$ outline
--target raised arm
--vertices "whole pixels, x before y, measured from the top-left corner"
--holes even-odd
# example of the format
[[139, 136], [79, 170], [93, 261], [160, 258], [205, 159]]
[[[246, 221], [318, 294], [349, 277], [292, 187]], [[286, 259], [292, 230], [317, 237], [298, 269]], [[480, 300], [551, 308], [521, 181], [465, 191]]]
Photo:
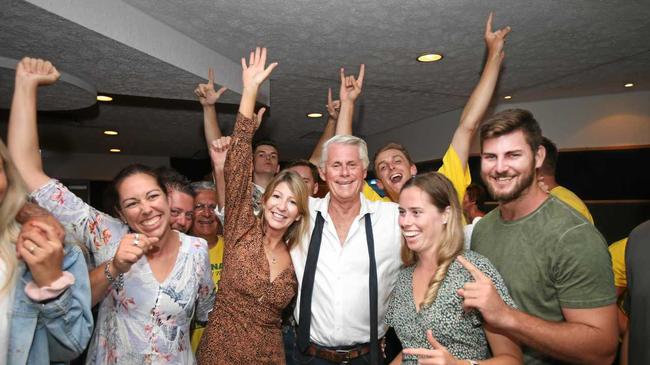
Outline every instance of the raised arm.
[[44, 173], [39, 148], [37, 125], [37, 90], [39, 86], [51, 85], [59, 79], [60, 74], [50, 62], [39, 59], [23, 58], [18, 64], [16, 68], [15, 86], [10, 115], [8, 130], [8, 147], [16, 166], [26, 183], [29, 191], [33, 191], [47, 183], [50, 178]]
[[199, 99], [199, 101], [203, 108], [204, 122], [204, 133], [207, 147], [209, 148], [212, 141], [223, 136], [218, 122], [215, 104], [221, 96], [227, 89], [226, 87], [222, 87], [217, 91], [215, 91], [214, 84], [214, 70], [209, 67], [208, 74], [208, 82], [205, 84], [199, 84], [195, 90], [195, 94]]
[[354, 104], [362, 90], [365, 73], [365, 65], [361, 63], [359, 74], [357, 78], [353, 76], [346, 76], [343, 68], [340, 69], [340, 78], [341, 82], [340, 89], [340, 101], [341, 105], [338, 120], [336, 126], [336, 135], [352, 135], [352, 127], [354, 111]]
[[328, 90], [328, 104], [327, 102], [328, 119], [322, 134], [311, 155], [309, 161], [313, 164], [317, 166], [319, 165], [322, 151], [322, 147], [324, 143], [335, 135], [335, 131], [337, 120], [339, 115], [340, 107], [340, 100], [332, 100], [332, 92], [330, 87]]
[[490, 14], [486, 23], [484, 37], [488, 52], [487, 59], [479, 82], [472, 93], [462, 113], [459, 125], [454, 134], [452, 140], [451, 145], [456, 152], [462, 164], [462, 168], [465, 169], [469, 155], [472, 138], [478, 127], [488, 107], [495, 89], [499, 75], [501, 65], [505, 55], [504, 51], [505, 39], [511, 29], [509, 26], [493, 32], [492, 27], [493, 13]]
[[264, 81], [268, 78], [278, 63], [272, 63], [265, 67], [267, 50], [264, 48], [257, 47], [255, 51], [250, 53], [248, 66], [244, 57], [241, 60], [243, 70], [242, 73], [243, 88], [239, 111], [245, 118], [252, 119], [253, 117], [255, 104], [259, 88]]
[[59, 77], [59, 73], [50, 62], [25, 57], [17, 66], [15, 90], [10, 115], [8, 130], [8, 147], [18, 169], [37, 203], [53, 215], [63, 226], [67, 235], [84, 244], [92, 254], [94, 263], [100, 263], [112, 256], [119, 239], [129, 229], [124, 223], [92, 208], [59, 183], [47, 183], [51, 179], [43, 172], [38, 140], [36, 108], [38, 86], [53, 84]]
[[259, 87], [270, 75], [278, 63], [273, 63], [266, 67], [266, 48], [258, 48], [253, 52], [251, 52], [248, 63], [242, 57], [242, 73], [243, 89], [239, 111], [225, 161], [224, 173], [225, 179], [225, 218], [224, 237], [226, 246], [236, 244], [241, 234], [245, 233], [247, 227], [256, 222], [251, 201], [252, 191], [252, 172], [253, 160], [251, 143], [254, 134], [259, 125], [254, 114], [254, 109]]

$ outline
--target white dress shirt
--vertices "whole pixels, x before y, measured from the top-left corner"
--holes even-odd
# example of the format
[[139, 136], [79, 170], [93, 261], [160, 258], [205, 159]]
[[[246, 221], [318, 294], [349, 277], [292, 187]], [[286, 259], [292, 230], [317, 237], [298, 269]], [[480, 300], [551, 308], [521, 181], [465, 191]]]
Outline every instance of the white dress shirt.
[[468, 224], [464, 226], [464, 249], [466, 250], [470, 250], [471, 248], [471, 238], [473, 231], [473, 229], [478, 221], [483, 217], [479, 216], [478, 216], [473, 219], [471, 224]]
[[[323, 234], [314, 282], [314, 287], [311, 307], [312, 315], [310, 334], [311, 341], [322, 346], [344, 346], [370, 342], [369, 285], [369, 259], [366, 236], [364, 215], [369, 212], [372, 222], [377, 269], [378, 289], [378, 333], [381, 338], [387, 330], [384, 320], [390, 295], [394, 287], [401, 264], [400, 253], [401, 235], [398, 223], [398, 206], [394, 203], [377, 201], [372, 203], [362, 195], [360, 213], [353, 222], [344, 243], [340, 243], [335, 227], [328, 213], [330, 194], [323, 198], [309, 198], [310, 219], [309, 237], [315, 225], [317, 211], [321, 212], [324, 219]], [[297, 302], [294, 314], [299, 322], [300, 295], [310, 239], [308, 236], [290, 251], [299, 285]]]

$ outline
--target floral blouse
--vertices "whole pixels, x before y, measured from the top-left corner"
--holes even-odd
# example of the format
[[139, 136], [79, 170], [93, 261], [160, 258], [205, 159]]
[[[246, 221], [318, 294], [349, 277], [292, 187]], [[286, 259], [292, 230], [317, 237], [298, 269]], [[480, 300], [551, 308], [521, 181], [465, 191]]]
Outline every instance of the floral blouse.
[[[426, 330], [431, 329], [434, 336], [441, 345], [445, 346], [452, 355], [461, 359], [485, 360], [491, 357], [489, 346], [483, 327], [483, 320], [480, 313], [476, 309], [466, 313], [462, 306], [463, 299], [457, 294], [457, 290], [463, 287], [465, 283], [474, 281], [471, 274], [455, 259], [449, 266], [448, 271], [439, 288], [437, 296], [431, 305], [416, 311], [413, 295], [412, 282], [414, 265], [403, 268], [400, 272], [398, 280], [391, 297], [385, 321], [390, 326], [394, 328], [404, 348], [431, 348], [426, 337]], [[462, 255], [492, 280], [499, 294], [506, 304], [512, 307], [516, 307], [499, 273], [486, 258], [472, 251], [465, 251]], [[402, 364], [406, 365], [417, 364], [417, 356], [407, 355], [403, 359]]]
[[[86, 364], [194, 364], [195, 360], [190, 345], [190, 323], [194, 312], [198, 321], [206, 323], [215, 298], [215, 290], [211, 275], [207, 245], [205, 240], [180, 233], [180, 247], [174, 267], [163, 283], [157, 281], [151, 270], [146, 257], [142, 258], [131, 267], [130, 271], [124, 274], [124, 287], [120, 290], [111, 287], [101, 303], [94, 334], [90, 344]], [[114, 256], [122, 236], [129, 231], [129, 227], [120, 221], [94, 209], [77, 197], [58, 181], [52, 180], [31, 195], [37, 203], [52, 213], [63, 225], [68, 235], [85, 244], [90, 251], [95, 266], [100, 265]]]

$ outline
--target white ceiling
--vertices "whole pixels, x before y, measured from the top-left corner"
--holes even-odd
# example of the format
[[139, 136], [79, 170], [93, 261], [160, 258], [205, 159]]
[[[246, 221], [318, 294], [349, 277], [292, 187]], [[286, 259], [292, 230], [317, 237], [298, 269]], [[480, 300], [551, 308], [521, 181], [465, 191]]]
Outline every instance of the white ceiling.
[[[108, 7], [150, 18], [141, 28], [148, 40], [146, 46], [135, 41], [138, 25], [120, 38], [86, 18], [55, 15], [41, 8], [62, 7], [58, 1], [33, 0], [38, 6], [22, 1], [4, 1], [0, 7], [0, 57], [17, 60], [26, 54], [51, 59], [59, 69], [103, 92], [115, 95], [115, 103], [88, 106], [89, 92], [66, 83], [42, 96], [42, 103], [83, 110], [42, 114], [41, 143], [45, 148], [82, 153], [106, 153], [108, 146], [119, 145], [127, 154], [184, 157], [204, 157], [201, 109], [192, 93], [197, 83], [202, 82], [204, 64], [216, 67], [218, 80], [239, 91], [233, 66], [255, 45], [268, 46], [270, 59], [280, 63], [270, 80], [270, 115], [259, 135], [279, 142], [283, 160], [307, 156], [326, 121], [305, 119], [306, 112], [323, 111], [328, 87], [338, 90], [338, 68], [342, 66], [356, 71], [359, 63], [366, 63], [367, 76], [359, 106], [357, 133], [367, 137], [409, 123], [463, 107], [480, 74], [484, 53], [482, 33], [488, 11], [495, 10], [495, 27], [509, 25], [514, 29], [507, 40], [506, 59], [497, 97], [510, 94], [523, 101], [623, 92], [622, 84], [632, 79], [640, 90], [650, 90], [650, 2], [638, 0], [613, 0], [539, 1], [497, 0], [488, 2], [431, 0], [407, 1], [370, 0], [362, 1], [338, 0], [317, 2], [305, 0], [261, 1], [189, 0], [131, 0], [107, 2], [70, 0], [66, 3], [103, 13]], [[232, 127], [238, 94], [230, 90], [219, 109], [226, 131]], [[11, 69], [0, 69], [0, 109], [9, 107], [12, 84]], [[430, 49], [444, 53], [444, 60], [435, 64], [419, 64], [414, 57]], [[109, 140], [100, 133], [105, 128], [118, 129], [122, 134]], [[121, 19], [107, 19], [118, 24]]]

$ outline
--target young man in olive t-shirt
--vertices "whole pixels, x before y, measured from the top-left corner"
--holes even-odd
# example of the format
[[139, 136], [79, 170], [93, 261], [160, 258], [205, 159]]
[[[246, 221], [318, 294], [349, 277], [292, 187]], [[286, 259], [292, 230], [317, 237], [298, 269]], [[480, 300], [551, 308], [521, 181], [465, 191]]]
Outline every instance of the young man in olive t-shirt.
[[468, 283], [458, 293], [464, 297], [464, 307], [479, 309], [488, 326], [522, 344], [525, 363], [530, 364], [555, 364], [563, 362], [597, 364], [612, 364], [617, 345], [616, 298], [610, 261], [605, 241], [598, 231], [581, 215], [564, 203], [541, 190], [536, 182], [535, 169], [541, 165], [545, 151], [541, 144], [541, 129], [530, 112], [522, 110], [506, 110], [495, 115], [487, 121], [481, 129], [481, 175], [491, 194], [500, 205], [477, 223], [472, 236], [472, 248], [487, 257], [499, 271], [519, 309], [513, 309], [504, 304], [487, 278], [474, 271], [470, 264], [463, 263], [475, 276], [475, 282]]

